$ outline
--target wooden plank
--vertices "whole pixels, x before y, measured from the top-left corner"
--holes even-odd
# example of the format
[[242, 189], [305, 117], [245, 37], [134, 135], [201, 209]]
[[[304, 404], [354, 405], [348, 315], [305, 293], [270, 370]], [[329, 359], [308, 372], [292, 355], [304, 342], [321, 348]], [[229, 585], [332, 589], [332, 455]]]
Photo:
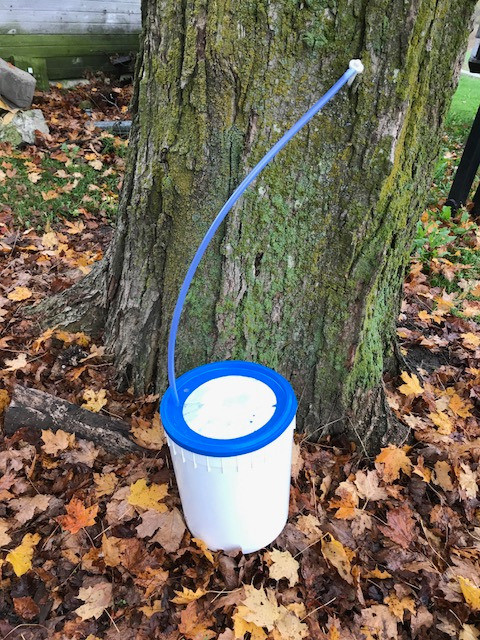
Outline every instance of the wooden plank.
[[2, 1], [2, 8], [13, 11], [28, 10], [29, 12], [45, 10], [61, 11], [65, 10], [78, 11], [85, 11], [98, 10], [111, 12], [122, 11], [127, 7], [140, 11], [140, 0], [11, 0], [8, 2]]
[[[35, 9], [34, 14], [40, 20], [44, 22], [46, 19], [68, 21], [68, 15], [72, 21], [95, 21], [107, 19], [113, 20], [117, 15], [124, 18], [132, 16], [137, 17], [141, 17], [141, 12], [125, 4], [122, 9], [121, 6], [114, 11], [99, 10], [97, 7], [81, 11], [76, 10], [72, 11], [65, 10], [65, 6], [60, 10], [54, 10], [43, 8], [39, 9]], [[32, 9], [8, 9], [0, 5], [0, 11], [2, 20], [23, 22], [26, 19], [31, 19], [33, 15]]]
[[[114, 34], [94, 34], [87, 36], [81, 34], [75, 35], [51, 34], [52, 35], [21, 34], [16, 35], [7, 35], [3, 37], [0, 43], [1, 48], [12, 47], [47, 46], [76, 45], [80, 46], [87, 44], [97, 46], [102, 43], [112, 45], [119, 41], [119, 36]], [[138, 42], [138, 34], [127, 34], [120, 37], [123, 41], [128, 40], [132, 42]]]
[[34, 34], [37, 35], [46, 35], [67, 34], [78, 35], [89, 34], [93, 35], [110, 34], [117, 34], [124, 35], [140, 33], [141, 28], [139, 24], [135, 24], [126, 22], [106, 23], [53, 23], [49, 22], [43, 23], [25, 21], [21, 23], [12, 23], [0, 22], [0, 35], [13, 36]]
[[20, 35], [18, 36], [3, 36], [0, 41], [0, 57], [7, 58], [13, 56], [47, 58], [54, 57], [94, 55], [103, 53], [110, 54], [121, 52], [136, 51], [139, 47], [139, 35], [69, 35], [32, 35], [26, 36]]
[[30, 12], [10, 12], [0, 8], [0, 34], [36, 34], [45, 33], [50, 34], [75, 33], [80, 34], [88, 32], [95, 33], [101, 33], [118, 32], [120, 27], [125, 33], [138, 33], [141, 29], [141, 17], [139, 13], [130, 10], [120, 13], [91, 12], [87, 13], [75, 12], [35, 11], [35, 16]]
[[34, 10], [30, 8], [20, 8], [16, 5], [8, 7], [4, 4], [1, 7], [2, 13], [10, 17], [18, 15], [21, 18], [31, 16], [33, 11], [37, 15], [41, 16], [46, 13], [55, 15], [58, 14], [69, 13], [86, 16], [88, 20], [91, 14], [114, 15], [118, 14], [120, 15], [124, 14], [141, 15], [140, 5], [136, 6], [130, 3], [108, 8], [105, 8], [102, 4], [96, 3], [82, 7], [76, 4], [70, 9], [68, 9], [69, 2], [65, 2], [56, 8], [52, 8], [45, 5], [39, 6], [37, 5]]
[[7, 435], [11, 435], [21, 428], [25, 427], [39, 429], [51, 429], [55, 431], [61, 429], [85, 439], [91, 440], [117, 456], [129, 452], [138, 452], [146, 451], [131, 440], [129, 426], [121, 420], [102, 414], [91, 412], [64, 400], [38, 390], [17, 385], [14, 389], [11, 402], [5, 413], [4, 431]]

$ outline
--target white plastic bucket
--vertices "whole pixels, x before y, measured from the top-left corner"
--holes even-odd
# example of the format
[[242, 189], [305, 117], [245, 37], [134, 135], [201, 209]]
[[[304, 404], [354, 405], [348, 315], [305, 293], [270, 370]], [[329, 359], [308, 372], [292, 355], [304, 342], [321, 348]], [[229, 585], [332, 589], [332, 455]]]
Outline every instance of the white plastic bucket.
[[160, 411], [172, 458], [186, 522], [192, 534], [201, 539], [213, 550], [231, 550], [239, 548], [245, 553], [253, 552], [268, 545], [280, 534], [287, 520], [289, 499], [292, 446], [297, 402], [291, 385], [279, 374], [261, 365], [238, 361], [230, 361], [204, 365], [188, 372], [178, 379], [178, 405], [170, 387], [162, 399]]

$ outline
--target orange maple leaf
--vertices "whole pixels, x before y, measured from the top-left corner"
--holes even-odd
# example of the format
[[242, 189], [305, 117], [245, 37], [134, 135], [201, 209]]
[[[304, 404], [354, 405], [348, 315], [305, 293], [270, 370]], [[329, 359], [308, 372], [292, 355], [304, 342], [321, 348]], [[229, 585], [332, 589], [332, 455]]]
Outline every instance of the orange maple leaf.
[[98, 505], [94, 505], [90, 507], [85, 507], [83, 503], [75, 497], [70, 502], [66, 507], [67, 515], [59, 516], [56, 519], [61, 525], [65, 529], [74, 535], [83, 528], [95, 524], [95, 518], [98, 512]]
[[375, 461], [377, 469], [383, 477], [385, 482], [392, 482], [400, 477], [400, 471], [403, 471], [406, 475], [411, 476], [412, 464], [406, 454], [412, 448], [406, 445], [404, 447], [400, 448], [394, 445], [389, 445], [388, 447], [382, 448], [380, 454], [377, 455]]

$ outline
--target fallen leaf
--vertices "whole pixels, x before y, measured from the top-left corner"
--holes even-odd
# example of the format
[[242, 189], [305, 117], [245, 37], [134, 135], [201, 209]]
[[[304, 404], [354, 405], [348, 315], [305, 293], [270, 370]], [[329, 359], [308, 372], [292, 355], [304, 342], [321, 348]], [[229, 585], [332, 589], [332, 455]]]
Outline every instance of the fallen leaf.
[[16, 512], [16, 520], [22, 525], [34, 517], [35, 513], [42, 512], [48, 508], [52, 496], [43, 494], [38, 494], [32, 497], [22, 497], [17, 499], [11, 500], [9, 504]]
[[115, 490], [116, 486], [118, 482], [118, 478], [114, 472], [100, 474], [98, 473], [94, 473], [95, 491], [97, 499], [98, 499], [106, 495], [111, 495]]
[[413, 473], [419, 476], [424, 482], [429, 483], [431, 480], [432, 473], [429, 468], [425, 467], [424, 460], [423, 456], [418, 456], [417, 463], [413, 469]]
[[20, 353], [15, 359], [9, 360], [5, 360], [6, 367], [3, 371], [10, 372], [14, 372], [21, 369], [25, 369], [28, 365], [27, 364], [27, 355], [24, 353]]
[[135, 584], [145, 589], [144, 598], [160, 595], [169, 577], [169, 573], [160, 569], [155, 569], [148, 567], [144, 572], [138, 573], [135, 579]]
[[201, 551], [206, 558], [212, 563], [214, 563], [214, 559], [212, 554], [211, 552], [204, 541], [198, 538], [192, 538], [192, 542], [194, 542]]
[[65, 220], [65, 225], [69, 228], [65, 229], [68, 234], [75, 235], [83, 232], [85, 228], [85, 224], [80, 220], [80, 221], [73, 222], [68, 220]]
[[298, 561], [287, 551], [281, 551], [277, 549], [274, 549], [270, 552], [266, 552], [265, 556], [269, 565], [269, 577], [277, 581], [286, 578], [289, 582], [289, 586], [292, 587], [297, 583], [299, 578], [298, 573], [300, 565]]
[[353, 551], [345, 547], [329, 533], [322, 541], [322, 553], [324, 557], [330, 564], [336, 568], [339, 574], [344, 580], [350, 584], [353, 584], [353, 577], [351, 573], [351, 561], [355, 555]]
[[163, 609], [162, 605], [160, 600], [153, 600], [155, 601], [150, 605], [146, 605], [138, 608], [140, 609], [138, 610], [145, 614], [147, 618], [151, 618], [154, 614], [162, 611]]
[[296, 527], [306, 536], [310, 544], [315, 541], [319, 541], [323, 536], [320, 523], [317, 517], [312, 514], [303, 515], [299, 517], [296, 523]]
[[431, 319], [431, 317], [429, 313], [425, 310], [421, 310], [418, 314], [418, 317], [421, 321], [429, 323]]
[[357, 510], [355, 518], [352, 522], [351, 526], [352, 528], [352, 532], [355, 538], [358, 538], [364, 534], [368, 529], [368, 531], [372, 529], [373, 523], [372, 516], [364, 510]]
[[415, 606], [415, 602], [413, 598], [406, 596], [399, 598], [396, 594], [392, 592], [388, 597], [384, 598], [384, 601], [388, 606], [393, 615], [400, 621], [403, 622], [404, 616], [406, 610], [410, 611], [410, 613], [414, 614], [416, 610]]
[[8, 521], [4, 519], [0, 519], [0, 546], [4, 546], [8, 545], [11, 541], [11, 538], [6, 532], [11, 529], [11, 525]]
[[472, 499], [475, 498], [478, 490], [477, 479], [477, 474], [469, 466], [465, 464], [461, 464], [461, 469], [458, 476], [459, 482], [460, 487], [464, 490], [467, 497]]
[[267, 637], [267, 635], [262, 628], [252, 623], [245, 620], [237, 613], [235, 613], [232, 618], [234, 623], [234, 635], [235, 639], [243, 639], [246, 633], [249, 633], [251, 640], [265, 640]]
[[365, 472], [360, 470], [356, 473], [354, 481], [361, 497], [369, 501], [385, 500], [389, 496], [384, 488], [379, 486], [380, 479], [376, 470], [369, 470]]
[[397, 620], [386, 605], [374, 605], [361, 611], [361, 620], [363, 624], [362, 629], [363, 633], [370, 632], [370, 634], [366, 636], [368, 640], [372, 638], [372, 633], [379, 640], [395, 639], [398, 637], [397, 626]]
[[31, 290], [25, 287], [19, 286], [12, 291], [7, 295], [8, 299], [19, 302], [19, 301], [23, 301], [30, 298], [33, 294]]
[[270, 589], [256, 589], [250, 585], [244, 585], [245, 597], [241, 600], [242, 604], [238, 605], [233, 617], [235, 638], [241, 638], [244, 633], [249, 632], [252, 639], [264, 640], [266, 636], [263, 627], [267, 628], [274, 640], [301, 640], [309, 635], [307, 624], [301, 622], [294, 612], [277, 603], [274, 591]]
[[151, 422], [140, 418], [133, 418], [131, 430], [134, 439], [139, 445], [152, 450], [160, 450], [165, 445], [166, 441], [165, 434], [160, 422], [159, 415], [157, 413]]
[[136, 511], [134, 507], [128, 503], [128, 496], [130, 492], [130, 487], [125, 486], [115, 490], [115, 492], [106, 503], [106, 518], [109, 525], [114, 526], [120, 523], [130, 520], [136, 516]]
[[94, 505], [90, 507], [85, 507], [83, 503], [76, 498], [73, 498], [66, 507], [67, 515], [58, 516], [56, 519], [62, 526], [65, 529], [72, 534], [76, 534], [84, 527], [95, 525], [95, 518], [98, 512], [98, 505]]
[[401, 393], [407, 396], [413, 395], [418, 396], [423, 394], [424, 390], [420, 384], [419, 380], [416, 374], [411, 375], [404, 371], [401, 373], [401, 377], [404, 382], [398, 389]]
[[42, 439], [44, 443], [42, 446], [43, 451], [48, 454], [56, 456], [58, 452], [74, 446], [75, 442], [75, 435], [66, 432], [60, 429], [55, 432], [48, 430], [42, 430]]
[[93, 412], [98, 412], [107, 404], [106, 393], [106, 389], [101, 389], [97, 391], [93, 389], [88, 389], [84, 391], [83, 398], [85, 401], [81, 406], [86, 409]]
[[294, 441], [292, 449], [292, 455], [291, 474], [293, 479], [297, 480], [302, 469], [304, 465], [304, 460], [302, 456], [300, 444]]
[[446, 414], [442, 412], [438, 411], [439, 412], [429, 413], [428, 416], [435, 426], [438, 427], [438, 432], [443, 435], [448, 435], [452, 433], [454, 426], [452, 421], [450, 417]]
[[421, 628], [424, 627], [428, 629], [433, 626], [434, 622], [434, 617], [432, 613], [424, 606], [422, 605], [417, 609], [416, 613], [410, 616], [410, 622], [412, 631], [412, 635], [415, 639], [417, 637]]
[[10, 402], [10, 397], [8, 393], [5, 389], [0, 389], [0, 414], [2, 414]]
[[392, 577], [392, 576], [389, 572], [380, 570], [379, 570], [377, 566], [373, 571], [369, 571], [364, 574], [365, 579], [371, 578], [378, 579], [387, 579]]
[[335, 618], [330, 625], [327, 640], [341, 640], [340, 632], [339, 627], [339, 621]]
[[146, 478], [141, 478], [130, 486], [130, 492], [128, 498], [128, 504], [148, 510], [149, 509], [155, 510], [161, 513], [167, 511], [167, 506], [160, 501], [167, 496], [168, 490], [168, 485], [166, 484], [158, 485], [153, 483], [149, 486], [147, 486]]
[[101, 550], [95, 547], [91, 547], [88, 552], [84, 554], [81, 558], [81, 562], [82, 568], [86, 571], [93, 573], [98, 573], [100, 567], [103, 559]]
[[359, 499], [357, 490], [354, 484], [349, 481], [342, 481], [334, 493], [339, 497], [333, 498], [329, 503], [330, 508], [336, 508], [335, 518], [349, 520], [355, 518], [357, 506], [358, 508]]
[[[46, 249], [52, 249], [57, 246], [58, 246], [59, 242], [57, 235], [53, 230], [48, 232], [44, 233], [41, 239], [42, 246]], [[47, 329], [43, 335], [50, 333], [49, 338], [53, 334], [54, 330], [52, 329]], [[41, 339], [42, 337], [38, 338]]]
[[46, 192], [41, 191], [42, 200], [47, 201], [58, 198], [61, 194], [54, 190], [49, 190]]
[[197, 609], [197, 602], [191, 602], [182, 612], [180, 618], [180, 623], [178, 626], [178, 630], [189, 640], [208, 640], [217, 636], [216, 632], [208, 628], [214, 623], [214, 619], [204, 615], [199, 615]]
[[480, 637], [480, 631], [475, 626], [464, 623], [459, 635], [459, 640], [478, 640]]
[[160, 525], [155, 536], [152, 538], [152, 542], [157, 542], [169, 553], [174, 553], [179, 549], [186, 529], [186, 525], [180, 512], [177, 508], [175, 508], [165, 513], [158, 514], [161, 520]]
[[89, 162], [87, 163], [91, 166], [96, 170], [98, 171], [102, 169], [103, 167], [103, 163], [98, 159], [97, 159]]
[[40, 612], [39, 608], [35, 601], [29, 596], [23, 597], [13, 598], [15, 612], [24, 619], [31, 620], [38, 616]]
[[89, 345], [91, 341], [91, 338], [82, 332], [71, 333], [60, 329], [55, 329], [55, 337], [63, 342], [67, 345], [73, 344], [77, 344], [80, 346], [85, 347]]
[[297, 616], [292, 611], [286, 610], [284, 612], [284, 607], [281, 606], [282, 614], [277, 621], [274, 629], [272, 633], [273, 640], [301, 640], [309, 635], [309, 631], [307, 625], [301, 622]]
[[474, 350], [474, 349], [480, 345], [480, 336], [477, 335], [471, 332], [461, 334], [461, 338], [465, 346]]
[[121, 563], [121, 551], [118, 543], [122, 540], [113, 536], [107, 537], [104, 533], [102, 539], [102, 548], [101, 546], [104, 561], [106, 566], [111, 567], [118, 567]]
[[170, 512], [161, 513], [155, 510], [149, 510], [142, 513], [141, 516], [142, 522], [136, 528], [137, 534], [139, 538], [144, 538], [153, 536], [156, 531], [161, 527], [165, 520], [164, 519], [168, 516]]
[[412, 469], [412, 464], [406, 454], [411, 448], [407, 446], [400, 448], [394, 445], [389, 445], [388, 447], [382, 448], [380, 454], [377, 455], [375, 462], [377, 469], [383, 476], [384, 480], [387, 482], [392, 482], [400, 477], [400, 472], [402, 471], [410, 477]]
[[93, 586], [80, 588], [77, 598], [84, 601], [84, 604], [75, 610], [75, 612], [83, 621], [92, 618], [98, 619], [108, 607], [112, 605], [112, 584], [108, 582], [99, 582]]
[[176, 604], [189, 604], [189, 603], [199, 599], [207, 593], [204, 589], [198, 588], [194, 591], [185, 587], [180, 591], [174, 590], [177, 595], [170, 601]]
[[439, 461], [441, 460], [435, 462], [434, 468], [434, 472], [433, 476], [432, 481], [446, 491], [453, 491], [454, 487], [453, 483], [449, 474], [451, 470], [451, 465], [446, 461]]
[[383, 534], [403, 548], [408, 549], [410, 545], [416, 537], [415, 530], [415, 521], [412, 516], [412, 511], [407, 505], [401, 505], [400, 507], [387, 511], [387, 525], [377, 525]]
[[233, 619], [237, 617], [243, 618], [244, 621], [251, 623], [260, 628], [265, 627], [270, 631], [274, 628], [276, 622], [280, 616], [279, 607], [273, 590], [269, 589], [265, 590], [264, 588], [256, 589], [251, 585], [244, 585], [245, 596], [241, 602], [243, 603], [237, 607], [237, 612]]
[[307, 611], [304, 603], [296, 602], [285, 605], [288, 610], [293, 612], [298, 618], [303, 618], [307, 616]]
[[6, 561], [11, 563], [14, 571], [17, 577], [20, 577], [30, 570], [32, 567], [33, 552], [35, 547], [41, 539], [40, 535], [36, 533], [34, 534], [27, 533], [23, 538], [21, 544], [7, 554]]
[[449, 404], [449, 408], [452, 412], [461, 417], [464, 418], [471, 416], [470, 410], [472, 406], [470, 402], [462, 400], [458, 394], [454, 393], [451, 398]]
[[62, 460], [69, 463], [76, 464], [80, 463], [90, 467], [92, 467], [99, 453], [99, 451], [92, 442], [81, 439], [77, 441], [75, 448], [62, 452]]
[[461, 576], [458, 576], [458, 581], [463, 595], [467, 603], [471, 610], [476, 611], [480, 611], [480, 588], [477, 586], [470, 580]]
[[41, 178], [41, 174], [36, 172], [30, 172], [32, 173], [28, 173], [27, 176], [28, 180], [34, 184], [36, 184]]

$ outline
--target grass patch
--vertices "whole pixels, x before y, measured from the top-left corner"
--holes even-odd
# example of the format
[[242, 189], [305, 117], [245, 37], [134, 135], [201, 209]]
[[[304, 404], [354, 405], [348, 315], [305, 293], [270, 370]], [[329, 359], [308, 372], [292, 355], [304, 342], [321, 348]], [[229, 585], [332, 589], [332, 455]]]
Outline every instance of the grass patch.
[[476, 113], [480, 104], [480, 77], [475, 77], [461, 74], [457, 90], [454, 95], [449, 113], [447, 119], [447, 126], [455, 128], [457, 127], [466, 128], [468, 133]]
[[53, 153], [37, 149], [33, 153], [30, 148], [23, 150], [8, 149], [0, 152], [0, 209], [9, 209], [18, 226], [42, 228], [62, 218], [74, 218], [86, 213], [108, 220], [114, 219], [118, 203], [118, 189], [123, 167], [123, 158], [126, 153], [126, 142], [107, 134], [101, 154], [87, 154], [74, 144], [64, 144]]

